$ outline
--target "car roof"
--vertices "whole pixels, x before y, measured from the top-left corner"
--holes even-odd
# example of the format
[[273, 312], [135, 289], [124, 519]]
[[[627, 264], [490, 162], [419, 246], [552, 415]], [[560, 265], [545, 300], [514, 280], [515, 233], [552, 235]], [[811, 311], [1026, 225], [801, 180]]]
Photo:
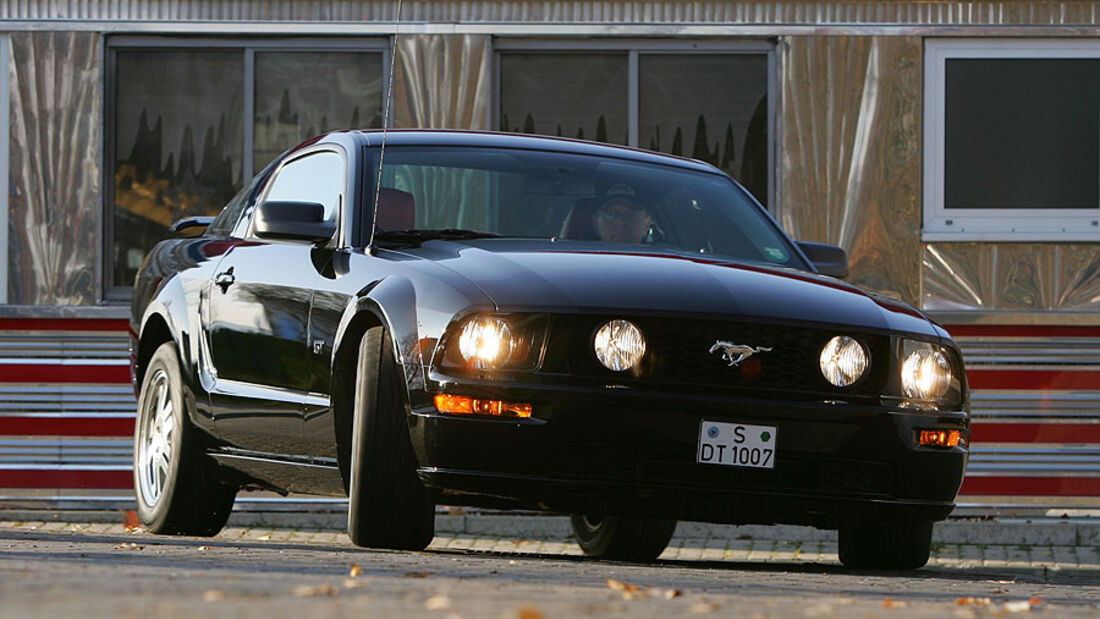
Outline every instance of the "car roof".
[[[567, 138], [523, 134], [482, 131], [406, 129], [392, 129], [385, 132], [385, 145], [390, 146], [440, 146], [512, 148], [572, 153], [632, 160], [673, 166], [705, 172], [725, 175], [719, 169], [703, 161], [621, 146]], [[348, 137], [357, 138], [369, 146], [382, 145], [382, 130], [371, 130], [333, 133], [326, 137], [340, 142]]]

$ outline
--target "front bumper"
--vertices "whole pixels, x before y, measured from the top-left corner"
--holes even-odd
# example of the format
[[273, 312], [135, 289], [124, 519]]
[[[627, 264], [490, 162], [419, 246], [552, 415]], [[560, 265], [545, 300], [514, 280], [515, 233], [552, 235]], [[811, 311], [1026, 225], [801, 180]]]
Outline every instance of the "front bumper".
[[[534, 417], [526, 420], [503, 420], [441, 415], [433, 409], [414, 410], [410, 431], [424, 483], [440, 492], [444, 503], [670, 518], [728, 523], [803, 524], [835, 529], [844, 519], [904, 514], [917, 519], [940, 520], [949, 514], [966, 468], [967, 448], [940, 449], [915, 446], [914, 435], [920, 429], [957, 429], [968, 435], [969, 415], [964, 411], [930, 413], [826, 402], [780, 402], [729, 397], [645, 392], [621, 388], [448, 383], [446, 393], [533, 403]], [[774, 469], [745, 468], [695, 463], [701, 420], [777, 427]]]

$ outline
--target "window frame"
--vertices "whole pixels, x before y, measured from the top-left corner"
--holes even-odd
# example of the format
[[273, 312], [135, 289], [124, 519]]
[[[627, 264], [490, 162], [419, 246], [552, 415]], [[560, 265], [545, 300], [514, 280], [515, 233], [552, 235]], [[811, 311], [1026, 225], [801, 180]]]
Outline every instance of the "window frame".
[[[102, 241], [100, 274], [103, 300], [110, 303], [130, 302], [133, 292], [132, 286], [115, 285], [113, 281], [114, 263], [114, 168], [117, 150], [114, 121], [116, 109], [117, 72], [116, 61], [118, 51], [162, 51], [185, 50], [238, 52], [242, 54], [243, 120], [242, 187], [246, 187], [264, 168], [258, 169], [253, 159], [254, 133], [252, 121], [255, 114], [255, 52], [316, 52], [381, 53], [382, 84], [388, 84], [393, 50], [393, 37], [274, 37], [258, 39], [244, 38], [220, 38], [197, 36], [164, 36], [120, 35], [106, 38], [104, 46], [104, 63], [105, 71], [102, 127], [103, 137], [101, 174], [102, 224]], [[392, 126], [393, 109], [389, 106], [390, 119], [385, 123]], [[383, 91], [382, 113], [386, 114], [385, 95]], [[269, 162], [260, 162], [261, 167]]]
[[639, 148], [640, 94], [640, 57], [647, 54], [658, 55], [765, 55], [767, 63], [767, 129], [768, 133], [767, 156], [767, 187], [764, 197], [767, 211], [774, 214], [779, 212], [778, 189], [776, 181], [776, 163], [778, 136], [776, 117], [779, 99], [777, 69], [776, 41], [769, 39], [686, 39], [680, 40], [627, 38], [603, 39], [521, 38], [499, 38], [494, 41], [493, 76], [493, 93], [489, 124], [495, 131], [499, 126], [501, 109], [502, 85], [501, 56], [508, 53], [574, 54], [586, 52], [626, 52], [628, 65], [628, 91], [627, 102], [628, 148]]
[[[321, 154], [336, 154], [342, 161], [343, 178], [336, 205], [331, 219], [335, 221], [338, 230], [324, 247], [338, 247], [342, 245], [345, 217], [345, 206], [348, 202], [348, 185], [352, 174], [349, 168], [349, 158], [347, 153], [341, 146], [330, 143], [323, 143], [299, 151], [282, 159], [257, 189], [251, 204], [246, 205], [238, 222], [231, 232], [231, 236], [247, 240], [263, 240], [263, 242], [271, 242], [255, 236], [252, 225], [256, 207], [265, 202], [280, 174], [289, 166], [304, 159]], [[297, 241], [287, 241], [293, 243]]]
[[945, 162], [946, 62], [952, 59], [1100, 59], [1100, 40], [952, 39], [927, 39], [925, 43], [924, 101], [923, 208], [922, 241], [1062, 241], [1067, 242], [1100, 240], [1100, 186], [1096, 187], [1098, 209], [1007, 208], [947, 209], [945, 205]]

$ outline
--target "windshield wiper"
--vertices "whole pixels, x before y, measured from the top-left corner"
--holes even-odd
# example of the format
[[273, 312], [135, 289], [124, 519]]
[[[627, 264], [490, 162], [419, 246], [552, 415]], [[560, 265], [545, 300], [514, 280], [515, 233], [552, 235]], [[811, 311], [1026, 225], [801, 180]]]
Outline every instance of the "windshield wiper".
[[412, 243], [416, 244], [430, 240], [463, 240], [487, 238], [498, 238], [503, 235], [490, 232], [466, 229], [449, 228], [445, 229], [413, 229], [386, 231], [377, 231], [374, 236], [376, 240], [400, 243]]

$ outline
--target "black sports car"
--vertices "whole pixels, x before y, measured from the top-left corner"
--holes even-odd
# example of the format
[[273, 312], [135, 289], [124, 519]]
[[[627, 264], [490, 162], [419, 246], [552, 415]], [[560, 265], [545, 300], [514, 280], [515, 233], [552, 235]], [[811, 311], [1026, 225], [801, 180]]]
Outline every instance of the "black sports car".
[[848, 261], [840, 248], [792, 241], [741, 186], [707, 163], [582, 141], [487, 133], [393, 131], [333, 133], [310, 141], [281, 156], [250, 182], [217, 218], [182, 219], [175, 227], [207, 226], [203, 235], [164, 241], [150, 253], [136, 280], [132, 312], [134, 385], [139, 392], [134, 475], [141, 520], [153, 532], [211, 535], [223, 528], [239, 487], [350, 496], [348, 530], [354, 544], [420, 550], [432, 540], [435, 504], [547, 510], [570, 513], [576, 538], [588, 556], [650, 561], [665, 549], [678, 519], [730, 523], [788, 523], [840, 529], [839, 556], [844, 565], [867, 568], [916, 568], [928, 561], [932, 523], [950, 513], [968, 460], [969, 401], [960, 352], [945, 331], [909, 305], [841, 283]]

